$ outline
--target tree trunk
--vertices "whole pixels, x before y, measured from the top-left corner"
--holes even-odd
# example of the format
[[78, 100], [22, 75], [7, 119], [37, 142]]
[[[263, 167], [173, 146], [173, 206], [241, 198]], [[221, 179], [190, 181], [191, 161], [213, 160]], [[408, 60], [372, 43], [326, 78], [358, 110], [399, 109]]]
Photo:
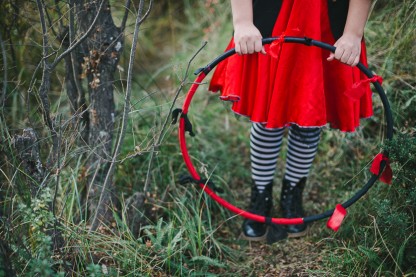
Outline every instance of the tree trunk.
[[40, 153], [38, 141], [37, 137], [33, 129], [29, 128], [23, 130], [23, 135], [16, 135], [13, 139], [12, 143], [19, 159], [21, 166], [22, 171], [26, 179], [26, 183], [28, 184], [30, 193], [32, 198], [36, 197], [39, 187], [43, 182], [45, 177], [45, 170], [40, 158]]
[[76, 47], [71, 53], [64, 58], [65, 64], [65, 85], [68, 98], [70, 102], [71, 107], [71, 111], [74, 116], [73, 122], [75, 126], [76, 125], [80, 126], [81, 132], [81, 137], [83, 142], [87, 142], [89, 133], [89, 118], [87, 112], [86, 114], [87, 106], [85, 96], [85, 92], [83, 88], [81, 83], [82, 79], [82, 73], [81, 60], [84, 58], [80, 54], [80, 48]]
[[[115, 26], [111, 15], [111, 11], [108, 0], [103, 0], [104, 4], [98, 16], [97, 21], [91, 34], [83, 44], [82, 48], [84, 63], [83, 65], [88, 82], [89, 102], [89, 130], [88, 143], [92, 151], [88, 163], [88, 210], [92, 216], [98, 209], [99, 213], [99, 219], [105, 222], [109, 222], [111, 215], [110, 209], [114, 200], [113, 191], [113, 184], [111, 180], [103, 192], [103, 184], [111, 158], [112, 145], [115, 116], [115, 107], [113, 93], [113, 88], [114, 76], [123, 46], [123, 40], [122, 31]], [[77, 13], [79, 28], [82, 34], [88, 30], [97, 14], [101, 1], [88, 1], [76, 0]], [[98, 203], [101, 193], [103, 193], [102, 202]]]

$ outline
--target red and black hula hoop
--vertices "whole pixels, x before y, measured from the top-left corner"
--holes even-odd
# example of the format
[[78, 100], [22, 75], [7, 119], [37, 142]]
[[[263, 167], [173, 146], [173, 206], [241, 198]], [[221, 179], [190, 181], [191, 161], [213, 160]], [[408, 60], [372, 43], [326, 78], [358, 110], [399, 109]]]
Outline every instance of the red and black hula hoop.
[[[308, 223], [330, 217], [336, 209], [328, 210], [320, 214], [311, 215], [303, 218], [272, 218], [258, 215], [239, 208], [233, 205], [215, 193], [214, 188], [208, 185], [199, 175], [192, 162], [187, 149], [185, 132], [188, 131], [193, 135], [192, 131], [189, 127], [190, 122], [187, 117], [188, 109], [191, 103], [193, 97], [199, 86], [208, 74], [222, 61], [235, 54], [235, 49], [230, 49], [219, 56], [206, 66], [198, 70], [195, 73], [197, 77], [188, 91], [184, 102], [182, 108], [179, 124], [179, 137], [180, 147], [184, 161], [194, 181], [214, 200], [227, 209], [234, 213], [242, 216], [246, 218], [260, 222], [287, 225], [293, 225], [297, 224]], [[387, 97], [380, 83], [374, 80], [374, 74], [366, 67], [362, 63], [358, 63], [357, 67], [369, 78], [373, 78], [372, 83], [378, 93], [383, 105], [386, 123], [385, 139], [391, 140], [393, 136], [393, 117]], [[340, 205], [345, 209], [348, 208], [368, 192], [383, 172], [387, 162], [388, 154], [385, 150], [382, 154], [385, 159], [381, 160], [378, 174], [373, 174], [366, 184], [349, 199]], [[288, 37], [278, 37], [266, 38], [262, 40], [264, 45], [269, 44], [277, 40], [287, 43], [295, 43], [318, 47], [335, 53], [335, 47], [331, 45], [305, 37]]]

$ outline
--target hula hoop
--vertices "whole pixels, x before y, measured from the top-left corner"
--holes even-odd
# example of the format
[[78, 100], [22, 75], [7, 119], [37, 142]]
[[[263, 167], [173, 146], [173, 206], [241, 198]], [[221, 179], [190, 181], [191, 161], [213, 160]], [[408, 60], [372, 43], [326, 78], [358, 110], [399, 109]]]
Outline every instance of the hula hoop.
[[[188, 91], [182, 107], [182, 112], [179, 123], [179, 137], [180, 147], [184, 161], [193, 179], [200, 187], [206, 193], [215, 201], [225, 208], [236, 214], [252, 220], [264, 223], [270, 223], [284, 225], [293, 225], [312, 222], [329, 217], [333, 214], [335, 209], [328, 210], [322, 213], [304, 217], [305, 218], [272, 218], [258, 215], [239, 208], [233, 205], [215, 193], [213, 188], [210, 188], [205, 181], [201, 179], [192, 162], [187, 149], [185, 132], [190, 130], [186, 127], [189, 123], [187, 117], [188, 109], [193, 97], [199, 86], [212, 69], [222, 61], [236, 53], [234, 49], [230, 49], [219, 56], [206, 66], [200, 69], [196, 73], [197, 77]], [[286, 43], [292, 43], [303, 44], [307, 46], [314, 46], [334, 52], [336, 48], [331, 45], [305, 37], [284, 37], [283, 41], [280, 36], [279, 37], [266, 38], [262, 40], [263, 45], [271, 43], [276, 40], [280, 40]], [[387, 128], [385, 134], [386, 139], [391, 140], [393, 136], [393, 118], [389, 103], [385, 93], [380, 83], [376, 81], [371, 81], [373, 84], [381, 99], [384, 109]], [[340, 205], [345, 209], [349, 207], [367, 193], [381, 175], [386, 165], [386, 161], [383, 159], [380, 164], [379, 174], [373, 174], [366, 184], [349, 199]], [[369, 78], [375, 77], [370, 70], [361, 63], [356, 66]], [[383, 156], [388, 157], [388, 153], [384, 150]]]

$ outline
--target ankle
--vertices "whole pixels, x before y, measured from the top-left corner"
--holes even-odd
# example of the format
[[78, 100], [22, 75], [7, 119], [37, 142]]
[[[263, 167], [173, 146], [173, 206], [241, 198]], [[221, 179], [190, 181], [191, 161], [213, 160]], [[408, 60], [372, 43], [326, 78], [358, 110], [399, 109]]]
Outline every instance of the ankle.
[[262, 191], [259, 191], [258, 187], [253, 183], [251, 190], [251, 194], [249, 211], [258, 214], [269, 216], [271, 210], [273, 205], [272, 192], [272, 183], [267, 184]]

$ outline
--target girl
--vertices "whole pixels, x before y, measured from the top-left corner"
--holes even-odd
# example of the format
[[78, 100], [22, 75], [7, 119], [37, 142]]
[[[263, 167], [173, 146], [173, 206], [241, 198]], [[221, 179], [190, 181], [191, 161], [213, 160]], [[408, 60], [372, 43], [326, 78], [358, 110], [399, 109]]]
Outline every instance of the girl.
[[[249, 117], [252, 122], [250, 137], [252, 174], [253, 183], [249, 211], [264, 216], [270, 216], [272, 205], [272, 184], [285, 126], [289, 127], [287, 160], [280, 200], [281, 216], [286, 218], [303, 217], [302, 194], [310, 168], [318, 147], [321, 127], [328, 124], [333, 128], [348, 132], [354, 131], [359, 125], [360, 118], [372, 116], [371, 90], [367, 85], [360, 99], [353, 99], [343, 94], [356, 82], [367, 78], [354, 66], [360, 61], [366, 65], [366, 57], [363, 33], [372, 0], [231, 0], [234, 31], [234, 36], [227, 48], [234, 48], [238, 54], [231, 57], [218, 65], [210, 83], [210, 91], [221, 91], [221, 99], [234, 102], [232, 108], [235, 113]], [[315, 47], [310, 47], [298, 44], [281, 44], [275, 43], [270, 46], [262, 46], [261, 37], [282, 36], [306, 36], [306, 37], [332, 44], [337, 48], [334, 54]], [[263, 240], [267, 232], [267, 225], [246, 219], [243, 224], [243, 238], [250, 240]], [[305, 234], [306, 224], [285, 226], [290, 238]]]

